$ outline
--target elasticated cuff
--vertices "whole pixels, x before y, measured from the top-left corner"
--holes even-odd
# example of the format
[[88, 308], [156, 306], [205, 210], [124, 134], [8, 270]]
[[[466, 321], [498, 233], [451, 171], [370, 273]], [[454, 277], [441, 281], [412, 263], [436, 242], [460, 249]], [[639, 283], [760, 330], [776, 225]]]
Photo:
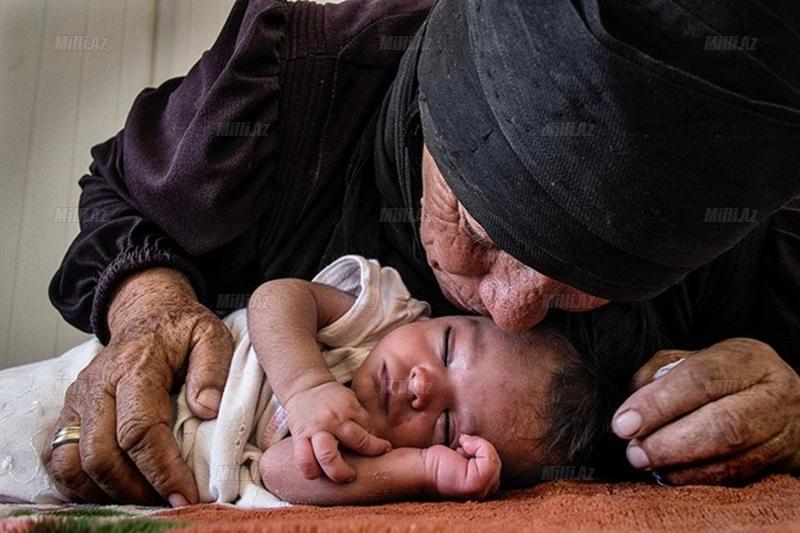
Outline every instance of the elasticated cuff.
[[105, 346], [111, 338], [107, 320], [107, 315], [112, 296], [117, 287], [127, 278], [136, 273], [150, 268], [161, 267], [172, 268], [181, 272], [188, 278], [200, 301], [205, 299], [206, 287], [204, 279], [199, 269], [185, 258], [174, 251], [151, 247], [137, 247], [127, 249], [119, 254], [103, 271], [98, 282], [94, 296], [90, 321], [93, 332]]

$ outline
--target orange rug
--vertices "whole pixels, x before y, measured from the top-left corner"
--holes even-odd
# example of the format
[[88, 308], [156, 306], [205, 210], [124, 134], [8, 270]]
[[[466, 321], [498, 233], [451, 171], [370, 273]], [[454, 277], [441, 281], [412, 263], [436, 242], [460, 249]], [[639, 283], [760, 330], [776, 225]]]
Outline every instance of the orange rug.
[[489, 501], [480, 503], [400, 503], [376, 506], [323, 508], [306, 506], [269, 510], [242, 510], [220, 505], [200, 505], [157, 513], [157, 517], [191, 524], [182, 530], [208, 532], [229, 530], [261, 532], [399, 532], [494, 531], [610, 531], [619, 532], [647, 530], [684, 532], [689, 531], [800, 531], [800, 479], [787, 475], [776, 475], [742, 488], [699, 487], [666, 488], [642, 483], [622, 483], [614, 484], [567, 482], [550, 482], [528, 490], [506, 492]]

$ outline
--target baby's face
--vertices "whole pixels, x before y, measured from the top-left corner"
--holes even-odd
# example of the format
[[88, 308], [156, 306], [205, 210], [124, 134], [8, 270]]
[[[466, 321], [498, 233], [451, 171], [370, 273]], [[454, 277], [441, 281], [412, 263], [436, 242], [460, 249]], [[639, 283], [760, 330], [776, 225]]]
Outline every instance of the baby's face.
[[489, 318], [453, 316], [420, 321], [399, 327], [381, 339], [354, 377], [352, 388], [371, 417], [373, 433], [390, 441], [394, 447], [427, 447], [440, 444], [455, 448], [459, 434], [479, 435], [493, 443], [503, 460], [516, 458], [527, 462], [535, 461], [536, 439], [542, 433], [552, 372], [557, 368], [556, 357], [544, 348], [538, 349], [540, 339], [534, 335], [526, 342], [497, 328]]

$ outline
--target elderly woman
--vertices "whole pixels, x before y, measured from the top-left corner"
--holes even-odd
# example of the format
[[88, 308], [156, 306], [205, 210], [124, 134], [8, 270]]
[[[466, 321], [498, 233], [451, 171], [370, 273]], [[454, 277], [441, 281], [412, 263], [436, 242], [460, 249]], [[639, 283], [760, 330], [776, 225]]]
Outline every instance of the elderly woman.
[[[290, 276], [307, 278], [346, 252], [375, 257], [400, 271], [414, 296], [430, 301], [436, 315], [464, 310], [489, 315], [503, 329], [520, 332], [541, 322], [552, 308], [588, 313], [562, 314], [589, 340], [618, 330], [626, 340], [599, 350], [612, 373], [623, 379], [644, 364], [633, 385], [638, 389], [618, 411], [613, 431], [630, 442], [627, 459], [638, 469], [662, 469], [673, 483], [743, 480], [768, 468], [796, 469], [800, 463], [800, 391], [797, 374], [778, 357], [791, 361], [800, 348], [800, 216], [785, 204], [800, 191], [797, 148], [800, 143], [800, 13], [784, 1], [655, 1], [642, 4], [620, 1], [439, 0], [361, 0], [329, 6], [273, 0], [238, 1], [216, 42], [186, 76], [139, 95], [120, 134], [95, 148], [90, 174], [81, 179], [82, 228], [49, 287], [52, 301], [70, 323], [96, 334], [108, 346], [80, 375], [101, 394], [68, 393], [58, 436], [79, 435], [47, 456], [49, 472], [77, 499], [145, 503], [164, 498], [175, 504], [196, 501], [196, 490], [169, 431], [169, 391], [185, 375], [189, 407], [203, 419], [216, 415], [232, 344], [217, 315], [265, 280]], [[657, 365], [689, 353], [679, 370], [645, 386]], [[769, 382], [767, 393], [749, 386]]]

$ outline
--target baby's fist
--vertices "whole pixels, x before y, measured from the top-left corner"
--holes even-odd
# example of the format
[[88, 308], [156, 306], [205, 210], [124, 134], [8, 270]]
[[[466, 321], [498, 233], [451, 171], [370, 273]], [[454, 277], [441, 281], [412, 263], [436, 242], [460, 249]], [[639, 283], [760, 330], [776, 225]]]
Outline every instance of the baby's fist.
[[480, 500], [492, 495], [500, 486], [501, 461], [495, 447], [486, 440], [476, 436], [460, 435], [458, 451], [439, 445], [423, 450], [424, 456], [425, 471], [436, 495], [443, 498], [470, 500]]
[[315, 479], [323, 473], [331, 480], [338, 483], [345, 483], [353, 480], [356, 473], [354, 469], [346, 463], [339, 449], [340, 443], [352, 451], [369, 456], [381, 455], [391, 449], [391, 443], [370, 433], [370, 418], [352, 390], [336, 382], [327, 382], [297, 394], [286, 403], [286, 408], [289, 428], [292, 435], [294, 458], [296, 464], [302, 475], [307, 479]]

